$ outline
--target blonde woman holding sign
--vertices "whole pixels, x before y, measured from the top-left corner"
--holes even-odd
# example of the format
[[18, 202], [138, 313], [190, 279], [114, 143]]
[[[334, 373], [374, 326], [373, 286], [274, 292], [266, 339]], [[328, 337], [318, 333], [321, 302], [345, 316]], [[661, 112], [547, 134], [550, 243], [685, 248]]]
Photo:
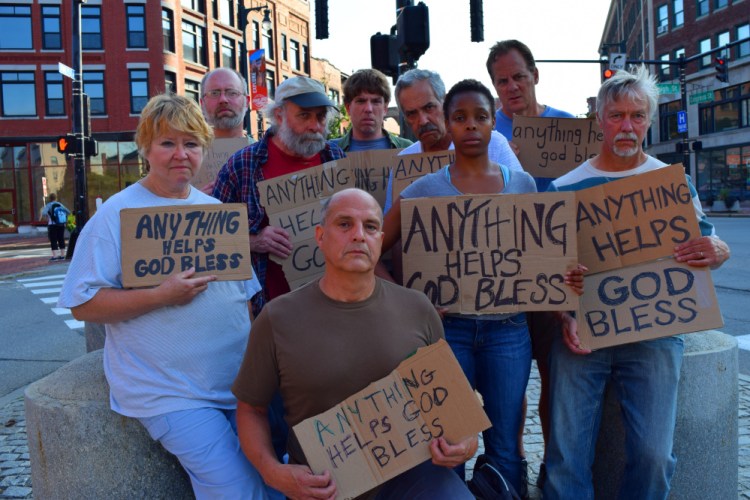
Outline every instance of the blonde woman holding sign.
[[59, 306], [70, 307], [76, 319], [105, 324], [104, 371], [110, 387], [110, 405], [117, 413], [139, 419], [151, 436], [177, 457], [189, 475], [196, 498], [266, 498], [268, 493], [263, 481], [239, 448], [235, 420], [236, 401], [229, 388], [238, 370], [250, 330], [248, 300], [261, 289], [257, 281], [215, 281], [216, 276], [194, 277], [195, 268], [172, 275], [155, 288], [125, 289], [122, 284], [120, 225], [120, 209], [220, 203], [213, 198], [192, 187], [190, 181], [200, 168], [204, 153], [213, 135], [196, 103], [185, 97], [167, 94], [154, 96], [143, 110], [134, 140], [149, 168], [147, 176], [108, 199], [83, 229], [59, 299]]
[[[480, 315], [443, 314], [443, 323], [446, 337], [471, 384], [482, 394], [485, 409], [494, 427], [484, 432], [485, 452], [503, 475], [522, 496], [526, 490], [521, 456], [518, 451], [517, 434], [523, 417], [522, 408], [531, 362], [531, 346], [524, 313]], [[529, 174], [493, 163], [488, 157], [488, 146], [494, 126], [494, 100], [490, 91], [477, 80], [464, 80], [453, 86], [446, 96], [443, 107], [447, 126], [455, 147], [455, 162], [434, 173], [424, 176], [405, 189], [385, 217], [383, 251], [390, 249], [401, 237], [401, 199], [469, 194], [515, 194], [536, 192], [535, 182]], [[576, 290], [582, 286], [582, 274], [578, 270], [566, 274], [565, 281]]]

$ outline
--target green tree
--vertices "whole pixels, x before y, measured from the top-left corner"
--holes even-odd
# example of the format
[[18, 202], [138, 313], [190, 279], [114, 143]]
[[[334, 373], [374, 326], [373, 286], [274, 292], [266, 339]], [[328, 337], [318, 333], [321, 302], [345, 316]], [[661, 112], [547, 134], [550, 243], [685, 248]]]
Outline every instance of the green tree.
[[331, 121], [329, 125], [328, 132], [328, 139], [334, 139], [344, 136], [344, 131], [342, 125], [343, 122], [349, 122], [349, 117], [344, 104], [338, 105], [338, 112]]

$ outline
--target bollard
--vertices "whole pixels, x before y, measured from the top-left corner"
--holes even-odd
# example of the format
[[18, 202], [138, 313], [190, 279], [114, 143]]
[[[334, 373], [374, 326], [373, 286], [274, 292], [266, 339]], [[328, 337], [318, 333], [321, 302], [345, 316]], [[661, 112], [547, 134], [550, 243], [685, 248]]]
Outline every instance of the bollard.
[[[735, 337], [713, 330], [684, 335], [684, 355], [678, 390], [677, 415], [673, 451], [678, 460], [671, 485], [670, 499], [691, 500], [738, 498], [738, 347]], [[619, 405], [609, 389], [606, 394], [593, 471], [595, 499], [617, 498], [625, 464], [624, 447], [624, 432]]]
[[102, 351], [95, 351], [76, 359], [44, 378], [30, 385], [25, 392], [25, 410], [34, 497], [46, 499], [127, 499], [138, 498], [161, 499], [194, 499], [189, 479], [177, 459], [151, 438], [139, 422], [111, 411], [109, 404], [109, 388], [103, 373]]

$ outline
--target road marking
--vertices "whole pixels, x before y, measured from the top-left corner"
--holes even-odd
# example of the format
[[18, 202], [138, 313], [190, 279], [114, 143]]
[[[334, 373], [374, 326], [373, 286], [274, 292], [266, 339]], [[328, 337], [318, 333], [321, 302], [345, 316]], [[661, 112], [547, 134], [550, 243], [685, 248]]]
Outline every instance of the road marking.
[[44, 297], [40, 298], [41, 301], [46, 304], [55, 304], [58, 302], [59, 296], [55, 296], [51, 297]]
[[63, 282], [63, 278], [58, 280], [48, 281], [44, 281], [29, 283], [24, 283], [23, 286], [27, 288], [31, 288], [56, 285], [61, 286]]
[[17, 281], [20, 283], [28, 283], [54, 279], [63, 279], [67, 274], [58, 274], [56, 275], [51, 275], [39, 277], [31, 278], [18, 279]]
[[58, 287], [54, 288], [34, 289], [30, 289], [30, 293], [37, 295], [47, 294], [58, 293], [60, 292], [62, 288], [61, 287]]
[[70, 315], [72, 311], [68, 308], [64, 308], [54, 307], [51, 309], [54, 314], [59, 315]]
[[84, 321], [80, 321], [73, 319], [69, 319], [71, 320], [65, 320], [65, 322], [69, 328], [74, 330], [79, 329], [83, 329], [85, 325]]
[[750, 350], [750, 334], [748, 335], [737, 336], [735, 337], [737, 340], [739, 349], [746, 350]]

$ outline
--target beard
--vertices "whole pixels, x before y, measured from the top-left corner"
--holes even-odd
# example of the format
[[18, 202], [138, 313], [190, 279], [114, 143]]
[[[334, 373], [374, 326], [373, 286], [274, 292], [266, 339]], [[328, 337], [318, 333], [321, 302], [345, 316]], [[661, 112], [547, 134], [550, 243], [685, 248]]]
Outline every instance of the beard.
[[[615, 141], [615, 145], [612, 148], [613, 153], [617, 156], [624, 158], [628, 158], [634, 156], [638, 154], [640, 150], [640, 146], [637, 135], [632, 133], [620, 133], [615, 136]], [[616, 143], [619, 140], [633, 140], [636, 144], [632, 147], [628, 148], [618, 147]]]
[[[217, 129], [232, 129], [240, 126], [244, 118], [244, 113], [241, 115], [237, 113], [232, 110], [227, 110], [232, 113], [231, 115], [219, 116], [215, 115], [211, 121], [210, 125]], [[226, 110], [221, 110], [220, 112], [228, 111]]]
[[277, 134], [282, 143], [290, 150], [302, 158], [309, 158], [323, 150], [326, 144], [326, 140], [324, 134], [313, 132], [306, 132], [302, 134], [295, 134], [287, 124], [282, 121], [278, 126], [278, 130]]

